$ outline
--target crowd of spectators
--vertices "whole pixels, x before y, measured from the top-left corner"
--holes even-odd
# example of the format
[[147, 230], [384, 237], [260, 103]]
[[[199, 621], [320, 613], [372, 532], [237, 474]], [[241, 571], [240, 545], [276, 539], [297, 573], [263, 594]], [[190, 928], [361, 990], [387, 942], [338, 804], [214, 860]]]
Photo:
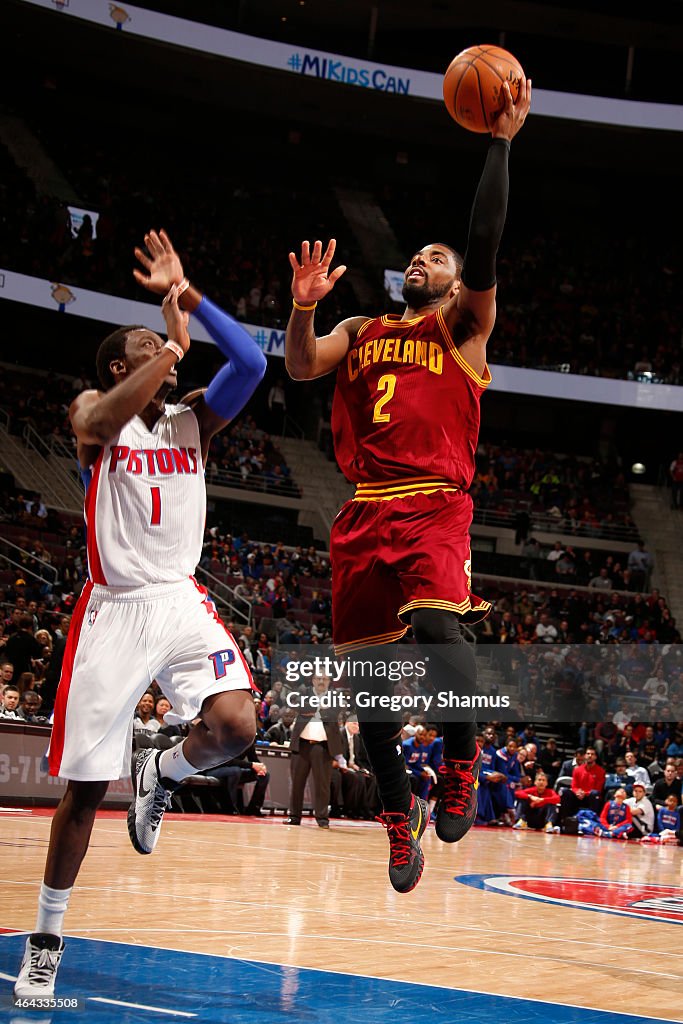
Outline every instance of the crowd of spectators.
[[495, 583], [488, 579], [478, 585], [494, 606], [494, 611], [478, 628], [478, 643], [502, 645], [575, 644], [598, 645], [680, 643], [680, 632], [664, 598], [655, 587], [648, 594], [634, 593], [615, 593], [609, 588], [593, 587], [591, 591], [577, 589], [533, 587], [520, 588], [520, 584]]
[[246, 415], [212, 438], [207, 465], [207, 482], [241, 487], [294, 497], [300, 496], [300, 491], [292, 479], [290, 470], [280, 450], [267, 433], [258, 427], [253, 417]]
[[604, 549], [581, 547], [558, 540], [552, 544], [542, 543], [531, 535], [522, 542], [519, 555], [477, 550], [476, 565], [479, 573], [535, 581], [563, 587], [576, 586], [600, 592], [620, 592], [643, 593], [649, 589], [654, 560], [642, 541], [629, 551], [610, 552]]
[[[191, 276], [238, 319], [281, 329], [286, 324], [290, 307], [287, 253], [299, 243], [302, 207], [308, 211], [307, 234], [322, 238], [337, 237], [343, 261], [364, 274], [363, 302], [343, 278], [318, 311], [318, 327], [325, 329], [353, 312], [374, 314], [387, 299], [381, 295], [383, 267], [365, 266], [329, 182], [319, 175], [302, 190], [296, 182], [296, 166], [307, 166], [305, 150], [295, 129], [286, 134], [287, 156], [275, 181], [268, 174], [232, 175], [222, 165], [219, 174], [203, 163], [200, 174], [189, 158], [152, 167], [137, 161], [133, 173], [127, 150], [111, 145], [107, 122], [92, 124], [93, 136], [66, 139], [41, 104], [39, 113], [27, 111], [27, 118], [91, 214], [74, 222], [65, 201], [36, 192], [30, 180], [17, 169], [7, 151], [0, 147], [0, 260], [7, 268], [65, 283], [144, 300], [130, 273], [132, 249], [160, 216], [182, 254]], [[490, 362], [600, 376], [683, 384], [680, 325], [683, 314], [680, 257], [676, 250], [662, 250], [658, 240], [627, 234], [617, 240], [610, 230], [592, 239], [589, 249], [581, 232], [555, 231], [530, 236], [520, 224], [503, 241], [498, 264], [499, 292], [498, 321], [488, 346]], [[419, 210], [414, 212], [413, 189], [381, 187], [376, 198], [396, 231], [407, 258], [422, 235], [432, 206], [444, 198], [422, 189]], [[49, 91], [44, 98], [48, 104], [59, 102]], [[158, 211], [158, 196], [164, 196], [164, 211]]]
[[[502, 630], [497, 652], [507, 652], [499, 664], [503, 677], [508, 673], [517, 691], [516, 726], [490, 722], [479, 738], [485, 757], [480, 790], [480, 823], [503, 823], [520, 829], [541, 828], [603, 837], [644, 838], [651, 842], [674, 842], [680, 834], [680, 787], [683, 774], [683, 646], [638, 644], [625, 648], [598, 641], [580, 648], [560, 647], [567, 638], [536, 635], [536, 646], [508, 646]], [[219, 565], [263, 613], [275, 630], [228, 622], [261, 690], [256, 699], [259, 743], [288, 744], [295, 717], [287, 695], [308, 685], [287, 682], [287, 668], [298, 644], [330, 641], [329, 564], [315, 549], [287, 549], [281, 544], [256, 544], [246, 535], [233, 537], [212, 526], [207, 532], [203, 558], [216, 569]], [[64, 586], [45, 589], [18, 576], [4, 591], [5, 616], [0, 629], [0, 716], [4, 722], [46, 723], [53, 706], [73, 603], [82, 583], [84, 553], [80, 526], [67, 526], [65, 545], [74, 574]], [[438, 796], [440, 738], [423, 717], [405, 721], [403, 747], [412, 786], [434, 803]], [[362, 786], [343, 779], [348, 766], [342, 757], [332, 785], [337, 814], [369, 816], [370, 771], [366, 766]], [[170, 705], [154, 686], [138, 706], [134, 730], [147, 736], [181, 730], [166, 726], [163, 717]], [[525, 712], [539, 710], [545, 719], [559, 709], [575, 709], [556, 738], [540, 742], [532, 725], [524, 726]], [[252, 775], [259, 781], [259, 804], [266, 787], [256, 758], [231, 775], [231, 785]], [[656, 592], [632, 597], [644, 619], [657, 615], [661, 600]], [[583, 716], [573, 757], [563, 758], [560, 747], [572, 735]], [[39, 539], [31, 541], [30, 555], [49, 562], [50, 551]], [[415, 678], [401, 681], [396, 692], [416, 694], [422, 684]], [[596, 772], [594, 787], [588, 790], [582, 773]], [[542, 613], [539, 624], [548, 629], [548, 613]], [[518, 611], [523, 612], [528, 593], [520, 597]], [[513, 612], [502, 611], [503, 627]]]
[[29, 371], [22, 372], [0, 366], [0, 386], [2, 390], [1, 408], [7, 414], [9, 430], [14, 436], [21, 437], [26, 427], [30, 427], [37, 431], [48, 444], [54, 440], [75, 449], [68, 413], [69, 405], [80, 391], [93, 386], [93, 381], [83, 374], [71, 379], [61, 375], [51, 374], [49, 379]]
[[578, 645], [547, 645], [542, 642], [537, 647], [496, 647], [494, 661], [504, 678], [503, 691], [515, 697], [525, 716], [534, 715], [539, 719], [571, 721], [585, 719], [595, 721], [603, 717], [617, 715], [651, 720], [662, 719], [669, 721], [683, 716], [683, 652], [680, 644]]
[[[212, 439], [206, 471], [207, 482], [295, 497], [301, 493], [293, 479], [285, 458], [270, 434], [259, 426], [251, 415], [245, 413]], [[83, 372], [76, 378], [51, 376], [48, 384], [45, 378], [28, 371], [6, 370], [0, 367], [0, 383], [3, 393], [1, 408], [8, 414], [10, 433], [20, 437], [28, 425], [37, 431], [48, 444], [60, 443], [75, 452], [73, 435], [68, 415], [69, 407], [77, 393], [97, 385]]]
[[527, 537], [522, 544], [521, 557], [525, 560], [528, 578], [545, 581], [555, 581], [564, 585], [575, 584], [602, 592], [614, 590], [644, 593], [648, 588], [655, 561], [642, 540], [629, 552], [610, 553], [604, 550], [578, 547], [558, 540], [550, 547], [542, 546], [535, 537]]
[[[580, 828], [609, 832], [622, 804], [634, 797], [621, 771], [644, 742], [650, 762], [666, 771], [666, 757], [683, 757], [683, 729], [680, 722], [683, 699], [683, 646], [664, 598], [654, 588], [645, 593], [622, 593], [606, 588], [520, 587], [500, 580], [495, 589], [487, 579], [482, 590], [494, 601], [494, 613], [479, 629], [480, 651], [490, 651], [502, 687], [511, 684], [511, 717], [521, 724], [532, 716], [540, 721], [582, 722], [578, 739], [583, 746], [593, 745], [619, 790], [626, 787], [625, 798], [608, 784], [604, 803], [615, 804], [602, 820], [604, 805], [568, 806], [553, 802], [556, 764], [540, 762], [548, 781], [538, 778], [531, 758], [513, 800], [496, 816], [498, 820], [548, 824], [553, 828], [584, 811], [592, 814]], [[286, 741], [291, 724], [286, 668], [298, 645], [328, 643], [331, 639], [330, 567], [327, 558], [316, 549], [255, 542], [245, 533], [232, 536], [216, 524], [207, 528], [200, 566], [234, 588], [236, 610], [240, 601], [252, 607], [251, 625], [229, 622], [261, 691], [257, 706], [260, 742]], [[52, 708], [71, 611], [85, 579], [86, 565], [83, 525], [46, 508], [39, 495], [19, 492], [3, 477], [2, 514], [24, 552], [13, 576], [3, 571], [5, 619], [0, 634], [3, 685], [10, 684], [3, 707], [6, 720], [44, 721]], [[404, 737], [411, 747], [406, 766], [420, 788], [439, 781], [432, 742], [407, 731]], [[140, 707], [138, 730], [149, 732], [163, 729], [164, 695], [156, 693]], [[411, 695], [420, 691], [418, 679], [405, 679], [399, 691]], [[608, 576], [618, 571], [613, 556], [592, 552], [594, 558], [604, 557]], [[38, 581], [52, 564], [59, 583]], [[552, 565], [562, 559], [555, 545], [544, 560]], [[513, 763], [521, 762], [511, 746], [496, 762], [506, 757]], [[637, 724], [643, 719], [659, 723], [650, 727]], [[652, 783], [657, 769], [646, 766]]]
[[[74, 207], [92, 212], [76, 219], [65, 200], [36, 191], [31, 181], [15, 167], [5, 148], [0, 144], [0, 168], [8, 170], [0, 189], [0, 262], [9, 269], [49, 280], [143, 301], [148, 297], [132, 278], [133, 251], [153, 224], [166, 227], [192, 280], [238, 320], [279, 328], [285, 326], [291, 307], [287, 253], [299, 241], [301, 205], [314, 210], [311, 228], [319, 238], [336, 234], [341, 243], [345, 235], [332, 189], [320, 182], [314, 189], [308, 181], [305, 192], [283, 178], [232, 176], [224, 166], [218, 174], [203, 163], [198, 181], [196, 165], [186, 156], [184, 165], [175, 160], [155, 167], [137, 163], [134, 179], [127, 154], [110, 144], [104, 124], [99, 140], [95, 137], [65, 146], [58, 133], [52, 136], [41, 115], [38, 131], [72, 186], [84, 198]], [[321, 316], [330, 326], [342, 319], [355, 304], [350, 286], [341, 280], [321, 310]], [[354, 246], [347, 231], [347, 251]], [[189, 190], [193, 193], [192, 204], [185, 201]]]
[[[206, 530], [200, 566], [215, 577], [233, 587], [237, 611], [250, 607], [256, 624], [263, 618], [276, 621], [276, 633], [279, 644], [328, 643], [331, 639], [330, 564], [312, 545], [307, 550], [301, 545], [289, 549], [280, 541], [273, 544], [253, 542], [246, 533], [236, 537], [221, 531], [221, 527], [213, 526]], [[271, 670], [269, 642], [266, 651], [258, 651], [262, 660], [267, 653], [265, 670]], [[239, 633], [241, 628], [233, 623], [234, 630]]]
[[534, 512], [543, 514], [545, 527], [566, 534], [599, 537], [622, 536], [627, 529], [635, 531], [635, 525], [629, 514], [629, 489], [621, 467], [592, 458], [576, 458], [538, 449], [531, 451], [496, 445], [480, 441], [476, 457], [476, 472], [471, 491], [476, 511], [506, 509], [517, 514], [517, 541], [527, 539]]
[[517, 830], [533, 829], [553, 833], [577, 834], [605, 838], [683, 844], [683, 808], [680, 801], [683, 782], [683, 723], [646, 725], [634, 722], [609, 720], [592, 726], [582, 723], [588, 746], [577, 746], [568, 757], [563, 754], [556, 738], [552, 736], [541, 742], [531, 724], [522, 728], [490, 721], [477, 738], [482, 751], [477, 820], [482, 825], [508, 825]]
[[499, 292], [501, 296], [497, 324], [490, 346], [490, 362], [546, 369], [564, 368], [566, 372], [605, 377], [621, 377], [679, 385], [683, 383], [680, 325], [683, 312], [679, 284], [682, 269], [679, 254], [663, 252], [653, 239], [627, 237], [618, 245], [613, 237], [593, 238], [589, 248], [579, 232], [572, 237], [551, 233], [539, 235], [522, 244], [506, 244], [499, 265]]
[[[601, 231], [591, 231], [590, 246], [576, 223], [539, 232], [519, 221], [507, 227], [497, 259], [498, 298], [496, 326], [487, 347], [489, 363], [558, 371], [591, 376], [683, 384], [683, 357], [680, 326], [683, 316], [683, 301], [680, 283], [683, 270], [680, 255], [670, 238], [663, 239], [649, 229], [630, 222], [604, 226]], [[384, 186], [380, 202], [401, 245], [410, 249], [423, 234], [425, 224], [442, 224], [444, 217], [444, 194], [442, 188], [422, 189], [416, 206], [412, 187]]]

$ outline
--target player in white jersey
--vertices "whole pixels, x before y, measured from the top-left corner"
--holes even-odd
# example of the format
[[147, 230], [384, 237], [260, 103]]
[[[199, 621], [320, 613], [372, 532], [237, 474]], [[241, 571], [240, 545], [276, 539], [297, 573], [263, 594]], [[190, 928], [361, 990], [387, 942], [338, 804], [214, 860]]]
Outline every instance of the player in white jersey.
[[[56, 701], [49, 754], [50, 772], [70, 780], [64, 797], [54, 815], [35, 932], [30, 934], [15, 991], [16, 998], [51, 997], [63, 947], [63, 920], [72, 888], [88, 846], [95, 815], [111, 781], [129, 775], [133, 712], [142, 694], [155, 678], [172, 705], [167, 722], [199, 720], [182, 743], [166, 751], [144, 750], [137, 755], [134, 777], [135, 798], [128, 814], [129, 833], [137, 852], [152, 853], [170, 794], [186, 777], [237, 756], [253, 742], [256, 729], [251, 677], [241, 651], [218, 617], [208, 595], [192, 576], [201, 553], [206, 507], [204, 468], [211, 439], [243, 407], [265, 372], [265, 356], [243, 328], [188, 283], [179, 258], [165, 232], [145, 235], [146, 251], [135, 249], [146, 272], [134, 271], [137, 280], [150, 291], [162, 295], [168, 342], [144, 327], [121, 327], [101, 343], [96, 362], [102, 390], [83, 392], [71, 405], [70, 417], [77, 440], [78, 458], [87, 488], [85, 503], [89, 576], [73, 614]], [[177, 384], [176, 365], [189, 349], [188, 314], [196, 314], [228, 360], [205, 390], [194, 392], [175, 406], [164, 401]]]

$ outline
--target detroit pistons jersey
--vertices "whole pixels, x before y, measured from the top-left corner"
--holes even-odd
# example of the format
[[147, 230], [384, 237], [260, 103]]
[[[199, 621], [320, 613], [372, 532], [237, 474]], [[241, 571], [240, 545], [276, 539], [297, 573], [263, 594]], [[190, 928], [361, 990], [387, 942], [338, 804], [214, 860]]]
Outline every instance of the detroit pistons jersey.
[[365, 322], [338, 370], [333, 404], [332, 425], [337, 462], [349, 481], [361, 484], [416, 478], [446, 480], [466, 490], [472, 482], [480, 420], [480, 397], [492, 378], [487, 365], [481, 377], [462, 357], [449, 332], [441, 308], [434, 313], [405, 320], [391, 313]]
[[93, 583], [116, 587], [134, 587], [185, 579], [193, 573], [201, 556], [206, 510], [206, 493], [198, 421], [193, 411], [185, 405], [166, 405], [164, 413], [150, 431], [139, 416], [135, 416], [102, 449], [94, 465], [84, 475], [86, 486], [85, 511], [89, 571]]

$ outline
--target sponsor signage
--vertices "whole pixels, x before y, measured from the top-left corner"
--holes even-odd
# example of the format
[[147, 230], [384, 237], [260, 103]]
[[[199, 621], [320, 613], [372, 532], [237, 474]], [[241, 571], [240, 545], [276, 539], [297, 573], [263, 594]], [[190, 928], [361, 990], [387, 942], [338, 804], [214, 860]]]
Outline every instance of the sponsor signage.
[[[47, 754], [51, 732], [50, 727], [0, 723], [0, 800], [13, 804], [46, 805], [56, 804], [60, 801], [67, 787], [67, 780], [48, 775]], [[126, 807], [130, 804], [133, 794], [130, 777], [110, 782], [108, 790], [103, 802], [103, 807]]]

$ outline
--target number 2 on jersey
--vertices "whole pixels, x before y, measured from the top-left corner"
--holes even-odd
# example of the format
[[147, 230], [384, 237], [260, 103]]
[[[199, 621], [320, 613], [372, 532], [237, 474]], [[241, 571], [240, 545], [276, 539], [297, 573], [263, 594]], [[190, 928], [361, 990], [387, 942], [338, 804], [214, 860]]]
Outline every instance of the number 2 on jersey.
[[151, 526], [156, 526], [161, 524], [161, 506], [160, 487], [151, 487], [152, 509], [150, 523]]
[[383, 411], [384, 406], [393, 398], [396, 385], [396, 376], [392, 374], [386, 374], [381, 377], [378, 382], [378, 390], [387, 392], [377, 400], [374, 407], [373, 418], [373, 422], [378, 423], [390, 422], [391, 414]]

